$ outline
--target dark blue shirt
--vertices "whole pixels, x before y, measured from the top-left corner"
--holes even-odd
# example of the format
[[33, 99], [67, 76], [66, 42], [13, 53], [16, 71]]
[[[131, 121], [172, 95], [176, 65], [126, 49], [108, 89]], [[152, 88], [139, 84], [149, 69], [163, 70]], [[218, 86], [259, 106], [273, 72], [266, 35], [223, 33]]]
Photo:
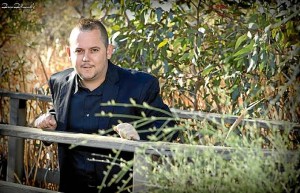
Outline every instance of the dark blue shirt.
[[105, 82], [99, 86], [99, 87], [92, 91], [82, 86], [78, 78], [76, 78], [75, 83], [74, 93], [71, 97], [69, 113], [69, 132], [87, 133], [89, 134], [94, 133], [98, 133], [100, 117], [96, 117], [95, 114], [101, 112], [100, 105], [102, 100], [103, 86]]
[[[78, 77], [76, 77], [72, 95], [71, 97], [69, 113], [69, 124], [68, 131], [72, 132], [81, 133], [87, 133], [89, 134], [94, 133], [98, 133], [99, 125], [99, 121], [101, 121], [101, 118], [94, 115], [101, 112], [100, 105], [102, 99], [103, 87], [105, 82], [99, 86], [99, 87], [92, 91], [84, 87], [80, 82]], [[96, 188], [96, 183], [99, 182], [97, 172], [97, 164], [88, 160], [93, 158], [91, 152], [85, 151], [85, 148], [77, 147], [69, 150], [69, 157], [71, 165], [70, 166], [76, 174], [76, 179], [81, 179], [82, 183], [85, 183], [93, 188]]]

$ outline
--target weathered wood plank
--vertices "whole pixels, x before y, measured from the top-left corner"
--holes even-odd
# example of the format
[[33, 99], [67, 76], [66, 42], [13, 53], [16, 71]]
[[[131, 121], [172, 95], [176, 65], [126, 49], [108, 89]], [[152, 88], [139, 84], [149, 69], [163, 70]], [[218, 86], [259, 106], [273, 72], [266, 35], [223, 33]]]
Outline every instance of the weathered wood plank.
[[[165, 142], [160, 142], [138, 141], [128, 140], [116, 137], [102, 136], [95, 134], [87, 134], [75, 133], [56, 131], [48, 131], [34, 128], [19, 126], [0, 124], [0, 135], [12, 136], [21, 138], [36, 139], [43, 141], [53, 142], [60, 143], [92, 147], [108, 149], [113, 149], [125, 151], [130, 152], [135, 152], [139, 148], [147, 148], [147, 153], [151, 154], [166, 155], [171, 155], [171, 148], [193, 148], [196, 150], [203, 151], [209, 149], [214, 149], [214, 151], [226, 154], [236, 150], [236, 148], [220, 146], [210, 146], [196, 145], [184, 144]], [[267, 155], [274, 153], [274, 151], [265, 149], [264, 148], [263, 152]], [[291, 152], [286, 152], [288, 156], [298, 152], [289, 151]], [[251, 149], [244, 148], [245, 154], [249, 150]]]
[[2, 181], [0, 179], [0, 192], [3, 193], [57, 193], [56, 191], [46, 190], [48, 189], [43, 189], [35, 187], [29, 186], [24, 185], [10, 182]]
[[93, 147], [111, 149], [121, 149], [130, 152], [134, 152], [134, 149], [138, 146], [138, 142], [114, 137], [101, 136], [94, 134], [87, 134], [75, 133], [55, 131], [48, 131], [39, 129], [20, 126], [16, 126], [0, 124], [1, 129], [0, 130], [0, 135], [4, 135], [32, 139], [39, 139], [37, 140], [52, 142], [84, 146]]
[[[176, 116], [180, 117], [181, 118], [189, 119], [206, 120], [219, 123], [224, 123], [233, 124], [238, 118], [238, 116], [224, 114], [210, 113], [203, 112], [199, 111], [189, 111], [185, 110], [171, 109], [172, 113]], [[289, 129], [300, 129], [300, 124], [286, 121], [268, 120], [245, 118], [241, 121], [240, 125], [247, 125], [254, 126], [258, 128], [282, 129], [288, 128]]]
[[[230, 115], [226, 114], [210, 113], [199, 111], [192, 111], [182, 110], [171, 108], [171, 112], [176, 116], [180, 118], [185, 118], [201, 120], [206, 120], [213, 121], [221, 123], [222, 121], [225, 123], [232, 124], [237, 120], [238, 116]], [[256, 119], [252, 118], [245, 118], [241, 121], [241, 125], [245, 125], [248, 124], [254, 126], [265, 128], [277, 128], [281, 129], [288, 128], [300, 129], [300, 124], [298, 123], [289, 122], [285, 121], [269, 120]], [[40, 95], [25, 93], [20, 93], [12, 92], [1, 89], [0, 90], [0, 96], [22, 99], [27, 100], [38, 100], [42, 101], [51, 102], [51, 96], [47, 95]]]
[[[23, 179], [24, 173], [24, 166], [23, 162], [24, 154], [24, 139], [11, 136], [8, 139], [8, 156], [7, 173], [6, 180], [10, 182], [18, 182], [18, 181]], [[26, 123], [26, 101], [21, 99], [10, 98], [10, 124], [15, 125], [23, 125], [23, 127]]]
[[27, 100], [38, 100], [47, 102], [51, 102], [52, 101], [51, 96], [47, 95], [35, 94], [25, 93], [21, 93], [8, 91], [1, 89], [0, 90], [0, 96], [13, 98]]
[[120, 150], [130, 152], [134, 152], [138, 148], [143, 148], [147, 147], [148, 151], [146, 152], [153, 154], [157, 154], [158, 149], [162, 154], [169, 155], [170, 153], [170, 148], [181, 146], [183, 148], [188, 148], [192, 146], [197, 149], [202, 150], [209, 148], [213, 148], [217, 151], [230, 151], [235, 149], [228, 147], [215, 146], [213, 147], [198, 145], [181, 144], [166, 142], [158, 142], [138, 141], [128, 140], [116, 137], [102, 136], [95, 134], [89, 134], [75, 133], [56, 131], [48, 131], [34, 128], [19, 126], [0, 124], [0, 135], [12, 136], [15, 137], [31, 139], [37, 139], [43, 141], [53, 142], [60, 143], [76, 145], [91, 147]]
[[39, 182], [51, 183], [55, 184], [59, 184], [59, 180], [60, 176], [59, 170], [48, 170], [44, 168], [38, 168], [36, 179]]
[[134, 157], [133, 174], [133, 192], [136, 193], [140, 193], [147, 192], [147, 186], [144, 185], [147, 184], [147, 179], [145, 175], [144, 176], [142, 171], [146, 170], [146, 168], [150, 170], [150, 165], [144, 160], [145, 158], [141, 155], [137, 154], [136, 153]]

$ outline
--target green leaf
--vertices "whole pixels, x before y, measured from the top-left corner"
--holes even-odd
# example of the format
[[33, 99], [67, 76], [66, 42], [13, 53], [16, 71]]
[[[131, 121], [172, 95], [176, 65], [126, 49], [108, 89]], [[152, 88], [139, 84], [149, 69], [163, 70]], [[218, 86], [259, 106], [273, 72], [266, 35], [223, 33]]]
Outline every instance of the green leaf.
[[254, 41], [251, 41], [250, 44], [241, 49], [233, 55], [233, 57], [237, 57], [242, 55], [247, 54], [251, 52], [254, 44]]
[[136, 101], [132, 98], [129, 99], [131, 104], [135, 106], [136, 105]]
[[238, 86], [234, 87], [234, 88], [231, 96], [233, 101], [236, 101], [238, 98], [240, 94], [240, 91]]
[[259, 71], [262, 72], [263, 71], [265, 67], [265, 63], [260, 63], [259, 66]]
[[200, 74], [203, 76], [205, 76], [209, 74], [215, 67], [210, 64], [203, 70], [204, 71]]
[[155, 12], [157, 17], [157, 21], [160, 22], [162, 15], [163, 12], [162, 7], [161, 9], [160, 7], [156, 9]]
[[111, 29], [115, 31], [119, 31], [120, 30], [120, 26], [118, 25], [114, 25], [114, 27], [113, 25]]
[[177, 38], [174, 40], [173, 47], [177, 48], [180, 47], [181, 47], [182, 43], [186, 43], [184, 41], [186, 40], [183, 38]]
[[143, 101], [143, 105], [144, 107], [149, 109], [150, 107], [148, 103], [144, 102]]
[[241, 44], [242, 43], [246, 40], [247, 40], [247, 35], [245, 34], [241, 36], [237, 39], [235, 46], [235, 49], [237, 49]]
[[248, 28], [253, 30], [257, 30], [259, 28], [257, 24], [255, 23], [249, 23]]
[[266, 27], [265, 27], [264, 31], [265, 33], [269, 32], [271, 28], [271, 24], [269, 25]]
[[168, 39], [164, 39], [163, 41], [159, 43], [158, 48], [158, 49], [164, 46], [168, 43]]
[[184, 61], [188, 59], [189, 60], [191, 60], [192, 56], [193, 58], [193, 53], [191, 52], [189, 53], [184, 53], [183, 56], [179, 58], [179, 61]]
[[256, 67], [256, 66], [258, 59], [258, 55], [256, 50], [255, 50], [252, 55], [250, 59], [248, 69], [247, 67], [247, 72], [251, 72], [250, 71], [255, 69]]

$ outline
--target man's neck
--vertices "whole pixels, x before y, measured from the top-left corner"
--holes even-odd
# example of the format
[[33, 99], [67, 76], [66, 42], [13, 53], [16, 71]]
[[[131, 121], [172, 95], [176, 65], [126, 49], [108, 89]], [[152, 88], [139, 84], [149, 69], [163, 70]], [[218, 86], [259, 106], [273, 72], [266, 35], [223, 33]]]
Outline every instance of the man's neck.
[[103, 78], [103, 79], [95, 81], [91, 80], [93, 81], [86, 81], [81, 79], [79, 80], [81, 85], [86, 88], [90, 90], [91, 91], [92, 91], [99, 87], [105, 80], [105, 78]]

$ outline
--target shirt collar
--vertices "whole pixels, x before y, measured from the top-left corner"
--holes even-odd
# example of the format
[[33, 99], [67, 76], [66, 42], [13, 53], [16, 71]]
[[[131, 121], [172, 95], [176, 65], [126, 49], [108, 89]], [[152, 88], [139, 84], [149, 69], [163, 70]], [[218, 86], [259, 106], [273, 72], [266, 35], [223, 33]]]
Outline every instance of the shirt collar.
[[103, 91], [103, 88], [106, 83], [106, 80], [99, 86], [94, 90], [93, 91], [89, 91], [82, 83], [78, 75], [79, 74], [76, 74], [75, 79], [75, 83], [74, 94], [75, 94], [80, 90], [78, 89], [86, 90], [86, 91], [91, 93], [93, 95], [102, 95]]
[[[112, 64], [109, 59], [108, 63], [108, 67], [105, 80], [101, 85], [101, 87], [103, 87], [102, 85], [106, 84], [107, 80], [108, 81], [112, 83], [116, 82], [117, 80], [118, 82], [118, 78], [117, 71], [112, 68], [115, 68], [113, 64]], [[75, 83], [74, 94], [76, 94], [78, 92], [79, 88], [83, 88], [83, 89], [85, 88], [83, 84], [81, 82], [78, 74], [76, 74], [75, 77]], [[102, 90], [101, 88], [100, 90]]]
[[78, 92], [79, 88], [79, 87], [84, 88], [79, 78], [78, 74], [76, 74], [75, 77], [75, 85], [74, 94], [76, 94]]

